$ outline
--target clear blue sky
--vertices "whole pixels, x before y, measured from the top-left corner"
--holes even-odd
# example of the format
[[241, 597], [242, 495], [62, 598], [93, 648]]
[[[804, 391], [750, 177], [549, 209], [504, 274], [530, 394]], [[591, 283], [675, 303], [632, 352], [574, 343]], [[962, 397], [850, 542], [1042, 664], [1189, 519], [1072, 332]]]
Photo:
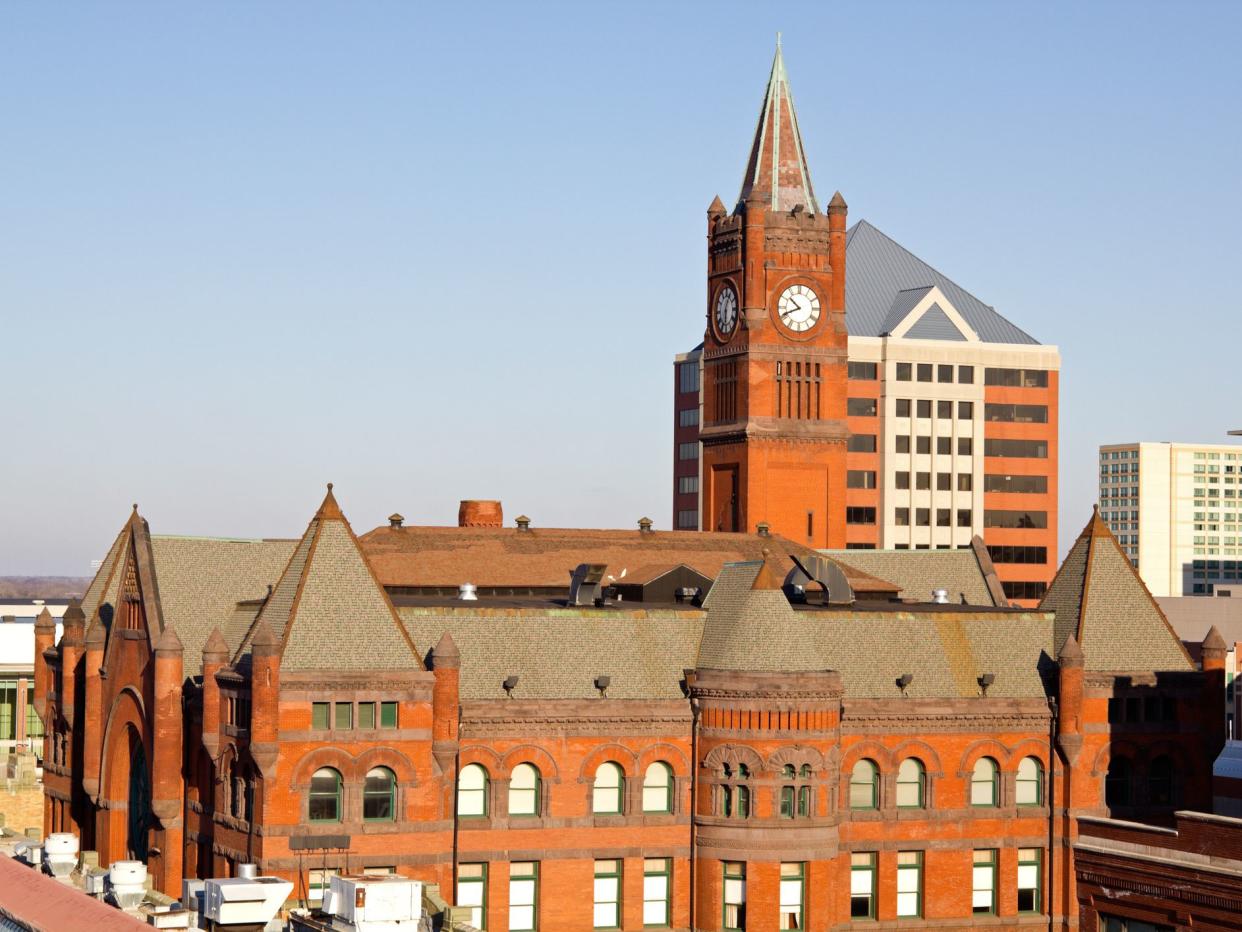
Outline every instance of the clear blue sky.
[[1242, 331], [1236, 274], [1242, 249], [1242, 85], [1236, 60], [1242, 3], [665, 4], [11, 3], [0, 5], [0, 330], [4, 439], [0, 480], [0, 573], [87, 573], [137, 501], [156, 533], [296, 536], [332, 479], [354, 527], [364, 531], [396, 509], [418, 524], [453, 522], [459, 498], [493, 496], [542, 525], [631, 526], [642, 515], [670, 523], [671, 355], [696, 343], [703, 331], [705, 209], [714, 195], [734, 200], [779, 29], [820, 200], [841, 189], [854, 219], [866, 218], [1062, 354], [1062, 550], [1085, 521], [1094, 498], [1095, 445], [1140, 438], [1217, 440], [1242, 422]]

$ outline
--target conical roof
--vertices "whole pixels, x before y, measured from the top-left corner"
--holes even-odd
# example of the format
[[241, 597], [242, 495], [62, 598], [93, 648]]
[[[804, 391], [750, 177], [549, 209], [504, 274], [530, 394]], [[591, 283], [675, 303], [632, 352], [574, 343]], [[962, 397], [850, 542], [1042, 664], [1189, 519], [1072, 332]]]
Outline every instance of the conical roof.
[[812, 214], [818, 211], [779, 40], [739, 196], [739, 204], [754, 195], [762, 196], [771, 210], [789, 211], [800, 205]]
[[249, 649], [258, 632], [266, 628], [281, 646], [282, 670], [402, 670], [423, 668], [413, 645], [384, 588], [379, 584], [329, 486], [326, 495], [278, 581], [239, 648], [235, 660]]
[[1096, 510], [1068, 553], [1039, 607], [1056, 612], [1054, 646], [1058, 654], [1071, 636], [1081, 648], [1086, 669], [1103, 672], [1193, 670], [1193, 664], [1180, 641], [1129, 560]]

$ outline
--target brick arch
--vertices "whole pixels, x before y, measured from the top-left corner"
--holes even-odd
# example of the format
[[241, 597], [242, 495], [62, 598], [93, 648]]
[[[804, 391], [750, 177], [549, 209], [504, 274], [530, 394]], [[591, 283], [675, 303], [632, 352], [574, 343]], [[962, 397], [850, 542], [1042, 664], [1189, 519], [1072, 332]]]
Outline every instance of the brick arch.
[[891, 770], [893, 766], [893, 756], [890, 750], [875, 740], [867, 740], [845, 751], [839, 763], [839, 770], [842, 775], [848, 774], [859, 760], [863, 758], [872, 759], [881, 773]]
[[704, 758], [702, 762], [703, 767], [710, 770], [718, 770], [725, 764], [729, 764], [735, 768], [740, 764], [745, 764], [750, 770], [753, 776], [763, 769], [764, 763], [760, 755], [752, 749], [746, 746], [730, 745], [721, 745], [713, 749]]
[[1016, 772], [1021, 761], [1029, 756], [1038, 760], [1046, 777], [1050, 772], [1047, 742], [1031, 738], [1020, 740], [1011, 750], [1007, 768]]
[[778, 774], [786, 764], [792, 764], [797, 772], [803, 764], [808, 764], [817, 772], [824, 770], [824, 756], [814, 748], [803, 745], [793, 745], [779, 748], [769, 756], [767, 764], [769, 770]]
[[458, 771], [471, 764], [478, 764], [484, 767], [488, 774], [489, 780], [494, 779], [501, 770], [501, 756], [487, 745], [473, 744], [461, 748]]
[[584, 760], [580, 772], [579, 778], [580, 782], [594, 782], [595, 774], [600, 764], [609, 761], [615, 762], [621, 766], [624, 776], [628, 779], [636, 776], [636, 768], [637, 756], [634, 752], [618, 744], [612, 743], [600, 747], [591, 752]]
[[545, 748], [532, 744], [523, 744], [507, 752], [497, 765], [499, 774], [509, 777], [515, 767], [523, 763], [533, 764], [538, 770], [540, 779], [545, 782], [560, 782], [559, 768], [555, 759]]
[[678, 748], [670, 744], [661, 742], [645, 749], [641, 752], [636, 761], [636, 773], [640, 776], [645, 775], [646, 770], [649, 765], [656, 762], [662, 762], [668, 765], [672, 770], [674, 777], [688, 775], [690, 767], [686, 754]]
[[1100, 777], [1106, 774], [1109, 765], [1116, 750], [1118, 756], [1122, 756], [1128, 759], [1133, 767], [1138, 768], [1143, 761], [1141, 750], [1134, 742], [1123, 740], [1111, 742], [1101, 747], [1092, 764], [1091, 776]]
[[993, 738], [985, 738], [976, 741], [967, 747], [963, 753], [959, 769], [959, 774], [965, 776], [972, 773], [975, 765], [981, 757], [990, 757], [996, 762], [999, 772], [1007, 771], [1012, 752], [999, 741]]
[[294, 767], [291, 773], [290, 783], [294, 788], [303, 789], [309, 787], [311, 778], [315, 771], [323, 767], [331, 767], [339, 772], [343, 783], [355, 782], [358, 778], [353, 758], [345, 751], [335, 747], [329, 746], [314, 749], [302, 757]]
[[[119, 801], [114, 795], [113, 779], [115, 770], [116, 742], [126, 735], [126, 726], [133, 727], [144, 747], [150, 748], [151, 744], [146, 712], [141, 696], [133, 686], [126, 686], [121, 690], [112, 703], [103, 731], [100, 782], [100, 794], [102, 798]], [[121, 789], [128, 797], [128, 762], [123, 767], [126, 786]], [[148, 751], [148, 765], [152, 759]]]
[[358, 780], [364, 780], [367, 772], [374, 767], [385, 767], [393, 772], [399, 785], [418, 786], [417, 771], [411, 760], [402, 752], [387, 746], [371, 747], [358, 755], [354, 760], [354, 767]]
[[936, 774], [943, 774], [943, 767], [937, 751], [929, 744], [919, 739], [911, 739], [901, 743], [891, 751], [894, 771], [899, 767], [902, 761], [908, 758], [915, 758], [922, 764], [925, 773], [929, 776]]

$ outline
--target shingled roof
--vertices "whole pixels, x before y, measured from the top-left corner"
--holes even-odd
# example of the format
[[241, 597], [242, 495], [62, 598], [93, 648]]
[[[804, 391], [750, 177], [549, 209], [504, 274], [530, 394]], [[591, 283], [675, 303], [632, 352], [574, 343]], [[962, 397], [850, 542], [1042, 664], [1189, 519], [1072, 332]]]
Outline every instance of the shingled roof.
[[913, 698], [968, 698], [980, 695], [979, 676], [989, 672], [996, 678], [987, 695], [994, 697], [1031, 698], [1045, 696], [1042, 673], [1052, 668], [1052, 617], [1045, 612], [987, 611], [929, 611], [925, 608], [859, 612], [844, 607], [796, 611], [779, 591], [753, 587], [763, 568], [760, 562], [726, 566], [704, 605], [708, 612], [697, 665], [704, 669], [767, 671], [834, 670], [840, 672], [847, 698], [890, 698], [900, 696], [895, 680], [907, 672], [915, 677], [905, 692]]
[[1096, 510], [1066, 557], [1039, 607], [1056, 613], [1055, 645], [1057, 652], [1072, 633], [1085, 655], [1085, 669], [1108, 672], [1189, 670], [1195, 666], [1165, 616]]
[[332, 492], [332, 485], [294, 550], [270, 597], [265, 601], [235, 655], [234, 663], [245, 653], [260, 626], [265, 624], [282, 644], [281, 668], [290, 671], [327, 670], [394, 670], [421, 669], [422, 664], [406, 630], [382, 586], [378, 582]]
[[979, 606], [1006, 607], [1008, 603], [991, 560], [981, 539], [976, 536], [970, 547], [950, 550], [823, 550], [819, 552], [860, 571], [894, 582], [899, 586], [901, 599], [921, 602], [929, 602], [935, 589], [947, 589], [949, 601]]

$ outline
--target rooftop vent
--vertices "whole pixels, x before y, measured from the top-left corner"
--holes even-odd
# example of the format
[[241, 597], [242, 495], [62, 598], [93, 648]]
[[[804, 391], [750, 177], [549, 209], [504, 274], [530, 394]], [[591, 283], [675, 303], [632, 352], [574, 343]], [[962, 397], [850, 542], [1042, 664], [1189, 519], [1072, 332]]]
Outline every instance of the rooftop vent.
[[464, 601], [478, 601], [477, 590], [475, 584], [469, 582], [460, 584], [459, 589], [458, 599]]
[[766, 522], [759, 522], [756, 528], [758, 535], [765, 538], [770, 536], [770, 525]]
[[470, 527], [499, 528], [503, 527], [503, 514], [501, 502], [497, 500], [462, 500], [459, 505], [458, 522], [458, 527]]
[[531, 519], [527, 516], [523, 515], [519, 515], [514, 521], [519, 532], [525, 532], [530, 530]]
[[914, 675], [911, 673], [904, 673], [899, 677], [897, 678], [896, 683], [903, 696], [905, 695], [908, 688], [912, 683], [914, 679]]
[[985, 673], [978, 677], [977, 681], [980, 687], [981, 693], [982, 695], [986, 696], [988, 689], [995, 681], [995, 674], [991, 673]]
[[653, 529], [653, 520], [647, 517], [641, 517], [638, 522], [640, 533], [651, 533]]
[[402, 515], [395, 512], [388, 517], [390, 528], [395, 529], [400, 529], [403, 525], [404, 519]]
[[948, 604], [949, 600], [948, 595], [948, 590], [943, 588], [937, 588], [932, 591], [932, 602], [935, 604]]
[[518, 675], [510, 675], [504, 679], [502, 686], [505, 691], [507, 696], [511, 698], [513, 690], [515, 689], [519, 682], [520, 678]]
[[594, 678], [594, 686], [599, 691], [601, 698], [607, 698], [607, 690], [611, 683], [611, 678], [607, 675], [601, 675]]
[[607, 569], [606, 564], [593, 564], [583, 563], [578, 565], [572, 573], [568, 603], [571, 606], [582, 606], [603, 604], [602, 581]]

